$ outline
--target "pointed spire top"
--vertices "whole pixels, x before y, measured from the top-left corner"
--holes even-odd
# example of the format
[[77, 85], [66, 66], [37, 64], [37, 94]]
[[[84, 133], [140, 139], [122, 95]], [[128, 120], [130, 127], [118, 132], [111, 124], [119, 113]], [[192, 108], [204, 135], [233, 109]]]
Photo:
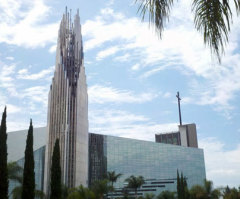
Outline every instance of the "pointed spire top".
[[77, 10], [77, 14], [79, 17], [79, 7]]

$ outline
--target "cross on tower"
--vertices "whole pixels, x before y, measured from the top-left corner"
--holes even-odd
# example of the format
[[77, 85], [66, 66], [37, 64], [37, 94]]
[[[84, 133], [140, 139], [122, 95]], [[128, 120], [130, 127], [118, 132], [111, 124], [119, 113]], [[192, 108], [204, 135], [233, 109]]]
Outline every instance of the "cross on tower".
[[176, 96], [178, 100], [178, 104], [179, 114], [180, 126], [182, 126], [182, 122], [181, 113], [180, 101], [181, 99], [178, 91]]

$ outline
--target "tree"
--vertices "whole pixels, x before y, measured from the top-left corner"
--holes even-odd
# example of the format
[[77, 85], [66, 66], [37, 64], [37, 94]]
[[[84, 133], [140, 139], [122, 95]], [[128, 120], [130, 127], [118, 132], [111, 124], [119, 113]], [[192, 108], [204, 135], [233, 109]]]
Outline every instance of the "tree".
[[144, 195], [144, 199], [152, 199], [156, 196], [152, 193], [147, 193]]
[[181, 173], [181, 177], [179, 177], [179, 173], [177, 169], [177, 198], [180, 199], [188, 199], [189, 197], [188, 189], [187, 184], [186, 178], [183, 175], [183, 173]]
[[203, 187], [203, 186], [198, 185], [194, 185], [190, 190], [190, 199], [206, 199], [206, 193]]
[[21, 198], [22, 190], [23, 173], [23, 168], [16, 163], [18, 162], [10, 162], [7, 164], [8, 170], [8, 176], [9, 180], [17, 182], [20, 185], [15, 187], [14, 187], [10, 194], [11, 194], [11, 195], [13, 199], [19, 199]]
[[145, 182], [143, 176], [140, 176], [136, 177], [132, 175], [133, 176], [131, 176], [124, 181], [128, 182], [128, 186], [127, 187], [132, 189], [134, 190], [136, 199], [137, 199], [137, 192], [138, 188], [140, 188], [144, 183]]
[[95, 195], [94, 194], [90, 189], [86, 188], [81, 185], [77, 188], [74, 188], [70, 190], [70, 193], [68, 197], [66, 198], [69, 199], [95, 199]]
[[8, 178], [7, 161], [7, 135], [6, 128], [7, 130], [6, 123], [6, 116], [7, 118], [6, 111], [6, 107], [5, 107], [2, 117], [0, 129], [0, 198], [3, 199], [7, 199], [8, 197], [8, 185], [9, 183]]
[[177, 172], [177, 193], [178, 199], [181, 199], [181, 190], [180, 179], [178, 169]]
[[[224, 52], [224, 46], [228, 41], [232, 19], [232, 12], [229, 0], [213, 0], [209, 1], [203, 0], [192, 0], [192, 9], [191, 9], [194, 14], [194, 23], [195, 27], [199, 32], [203, 34], [204, 44], [209, 46], [211, 50], [212, 54], [216, 55], [220, 63], [221, 61], [221, 56]], [[141, 3], [138, 10], [143, 20], [147, 12], [149, 16], [149, 22], [154, 24], [156, 30], [161, 38], [165, 23], [169, 18], [172, 8], [175, 2], [174, 0], [137, 0], [135, 1]], [[232, 0], [234, 6], [237, 14], [240, 14], [240, 0]]]
[[34, 199], [35, 195], [35, 181], [34, 164], [33, 145], [33, 131], [32, 120], [30, 120], [30, 124], [29, 128], [26, 142], [25, 155], [25, 159], [23, 173], [22, 195], [22, 199]]
[[8, 179], [14, 181], [19, 182], [17, 183], [22, 184], [23, 176], [22, 177], [23, 169], [23, 168], [17, 164], [18, 163], [14, 161], [12, 162], [7, 163], [8, 173]]
[[238, 190], [235, 188], [230, 189], [228, 186], [227, 186], [224, 191], [223, 194], [223, 199], [239, 199], [240, 197], [240, 189]]
[[52, 158], [51, 173], [50, 186], [51, 190], [50, 199], [60, 199], [61, 197], [61, 188], [62, 190], [61, 183], [61, 174], [60, 157], [60, 152], [59, 139], [57, 139], [55, 143]]
[[102, 179], [104, 180], [95, 181], [92, 187], [92, 189], [96, 197], [96, 198], [101, 199], [105, 198], [104, 197], [104, 194], [107, 194], [111, 189], [112, 191], [112, 187], [108, 185], [108, 182], [110, 182], [106, 179]]
[[184, 186], [184, 182], [183, 175], [181, 172], [180, 185], [181, 199], [185, 199]]
[[205, 180], [204, 182], [204, 186], [196, 185], [191, 188], [189, 192], [190, 196], [190, 199], [219, 199], [221, 194], [220, 195], [220, 191], [217, 189], [213, 189], [213, 183], [211, 181]]
[[174, 192], [166, 191], [162, 191], [157, 197], [157, 199], [175, 199], [175, 195]]
[[109, 171], [108, 173], [107, 171], [107, 178], [111, 183], [112, 188], [114, 184], [118, 179], [119, 178], [123, 175], [121, 173], [117, 174], [116, 175], [115, 171], [111, 171], [113, 172]]
[[[16, 182], [20, 185], [15, 187], [14, 187], [11, 193], [12, 199], [19, 199], [21, 198], [22, 190], [23, 172], [23, 168], [16, 163], [18, 162], [9, 162], [7, 166], [8, 168], [8, 176], [9, 180], [11, 180]], [[35, 197], [41, 199], [45, 197], [45, 194], [40, 190], [35, 190]]]
[[206, 193], [207, 197], [207, 199], [218, 199], [220, 196], [220, 191], [217, 189], [215, 189], [214, 190], [212, 181], [204, 180], [204, 189]]

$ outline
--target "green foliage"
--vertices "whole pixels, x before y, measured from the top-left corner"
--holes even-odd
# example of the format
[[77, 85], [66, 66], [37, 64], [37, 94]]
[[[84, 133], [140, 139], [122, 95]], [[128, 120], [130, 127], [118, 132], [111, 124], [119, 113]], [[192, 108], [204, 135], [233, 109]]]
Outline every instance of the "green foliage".
[[135, 196], [137, 199], [137, 189], [141, 187], [144, 183], [145, 182], [143, 176], [138, 176], [138, 177], [131, 175], [133, 176], [131, 176], [124, 181], [128, 182], [128, 186], [126, 187], [133, 189], [135, 192]]
[[62, 186], [61, 185], [61, 175], [60, 158], [60, 152], [59, 139], [57, 139], [55, 143], [52, 157], [51, 174], [50, 185], [51, 191], [50, 195], [50, 199], [60, 199], [61, 197]]
[[144, 195], [144, 199], [152, 199], [156, 196], [152, 193], [147, 193]]
[[30, 120], [30, 124], [29, 128], [26, 142], [25, 157], [24, 167], [23, 176], [22, 195], [22, 199], [34, 199], [35, 195], [35, 183], [34, 164], [33, 145], [33, 131], [32, 120]]
[[[23, 179], [22, 176], [23, 172], [23, 168], [16, 163], [18, 162], [9, 162], [8, 165], [8, 174], [9, 180], [15, 181], [16, 182], [20, 185], [18, 186], [17, 186], [12, 190], [11, 195], [13, 199], [21, 199], [22, 189], [22, 183]], [[41, 199], [45, 198], [45, 194], [40, 190], [35, 190], [35, 196], [36, 198]]]
[[191, 188], [189, 192], [190, 198], [191, 199], [219, 199], [221, 195], [220, 191], [217, 189], [213, 189], [213, 183], [210, 181], [205, 180], [204, 182], [204, 186], [196, 185]]
[[0, 198], [3, 199], [7, 199], [8, 197], [8, 185], [9, 183], [8, 178], [7, 161], [7, 135], [6, 128], [7, 130], [6, 123], [6, 116], [7, 118], [6, 111], [6, 107], [5, 107], [2, 117], [0, 129]]
[[177, 169], [177, 193], [178, 199], [180, 199], [181, 195], [180, 181], [179, 173]]
[[179, 173], [177, 169], [177, 198], [180, 199], [189, 199], [189, 194], [187, 184], [186, 178], [184, 177], [182, 173], [181, 172], [181, 177], [179, 177]]
[[68, 197], [66, 198], [69, 199], [95, 199], [95, 195], [90, 189], [86, 188], [81, 185], [77, 188], [74, 188], [70, 190], [70, 193]]
[[116, 175], [115, 171], [111, 171], [113, 172], [110, 171], [108, 172], [107, 173], [107, 179], [111, 182], [112, 186], [113, 186], [113, 185], [118, 179], [119, 178], [123, 175], [121, 173], [117, 174]]
[[157, 197], [157, 199], [175, 199], [175, 193], [174, 192], [166, 191], [162, 191]]
[[16, 163], [18, 162], [13, 161], [15, 162], [10, 162], [7, 164], [8, 172], [8, 176], [9, 180], [11, 180], [19, 183], [22, 184], [23, 176], [22, 177], [23, 169], [23, 168]]
[[199, 185], [196, 185], [194, 186], [190, 189], [190, 199], [205, 199], [206, 197], [206, 193], [204, 189], [205, 188]]
[[106, 194], [113, 189], [111, 185], [110, 187], [108, 183], [109, 181], [106, 179], [102, 180], [101, 180], [94, 182], [94, 183], [92, 187], [92, 189], [97, 199], [103, 199], [104, 195], [105, 194]]
[[[217, 56], [220, 64], [221, 61], [221, 56], [224, 52], [225, 45], [228, 41], [231, 26], [232, 18], [232, 12], [229, 0], [213, 0], [209, 1], [203, 0], [192, 0], [192, 9], [191, 9], [194, 14], [194, 23], [195, 27], [199, 32], [203, 34], [203, 39], [204, 43], [210, 47], [212, 54]], [[154, 25], [156, 30], [161, 38], [164, 28], [166, 21], [168, 21], [174, 1], [172, 0], [135, 0], [135, 2], [139, 2], [140, 4], [138, 11], [142, 17], [143, 20], [147, 12], [149, 16], [149, 23]], [[234, 6], [237, 14], [240, 14], [240, 0], [232, 0]]]
[[240, 199], [240, 187], [238, 191], [236, 188], [233, 188], [231, 189], [227, 186], [224, 191], [223, 195], [223, 199]]

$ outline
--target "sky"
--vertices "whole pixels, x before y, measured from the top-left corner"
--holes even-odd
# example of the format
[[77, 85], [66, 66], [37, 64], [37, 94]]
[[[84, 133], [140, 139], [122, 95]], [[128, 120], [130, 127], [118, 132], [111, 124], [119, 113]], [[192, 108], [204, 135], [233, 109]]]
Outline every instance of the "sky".
[[47, 118], [48, 93], [54, 71], [56, 43], [59, 25], [62, 15], [65, 11], [65, 6], [72, 10], [73, 15], [79, 7], [82, 29], [84, 48], [84, 60], [87, 78], [89, 101], [89, 132], [153, 141], [155, 133], [174, 131], [178, 129], [179, 120], [176, 93], [180, 91], [183, 124], [196, 123], [197, 127], [199, 147], [204, 149], [207, 180], [213, 180], [215, 187], [228, 185], [238, 187], [240, 183], [240, 125], [239, 121], [240, 111], [240, 18], [234, 16], [228, 45], [227, 43], [221, 66], [211, 55], [209, 48], [203, 45], [203, 36], [195, 30], [191, 10], [191, 2], [187, 0], [182, 0], [175, 3], [161, 39], [147, 20], [143, 21], [137, 12], [138, 6], [134, 0], [96, 0], [92, 1], [76, 0], [61, 1], [53, 0], [0, 0], [0, 112], [7, 105], [8, 116], [7, 121], [8, 131], [27, 129], [31, 117], [35, 127], [46, 126]]

